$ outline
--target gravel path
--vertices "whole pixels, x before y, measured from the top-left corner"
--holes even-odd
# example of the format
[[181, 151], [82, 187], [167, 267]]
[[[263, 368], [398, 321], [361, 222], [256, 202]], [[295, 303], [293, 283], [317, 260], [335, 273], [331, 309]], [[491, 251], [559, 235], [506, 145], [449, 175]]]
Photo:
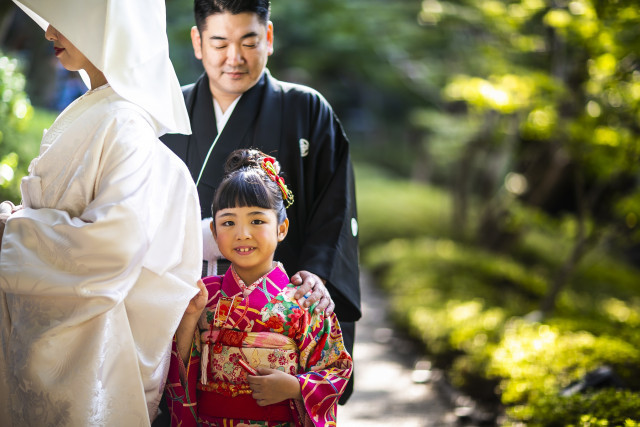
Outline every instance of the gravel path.
[[442, 395], [435, 381], [423, 382], [422, 375], [438, 376], [437, 372], [413, 369], [417, 366], [429, 365], [427, 361], [421, 360], [420, 352], [416, 345], [391, 329], [388, 317], [384, 295], [372, 285], [371, 277], [365, 272], [361, 272], [361, 286], [363, 306], [363, 318], [356, 323], [356, 337], [354, 353], [355, 371], [355, 390], [347, 404], [338, 408], [338, 427], [368, 427], [383, 426], [406, 427], [442, 427], [459, 425], [447, 398]]

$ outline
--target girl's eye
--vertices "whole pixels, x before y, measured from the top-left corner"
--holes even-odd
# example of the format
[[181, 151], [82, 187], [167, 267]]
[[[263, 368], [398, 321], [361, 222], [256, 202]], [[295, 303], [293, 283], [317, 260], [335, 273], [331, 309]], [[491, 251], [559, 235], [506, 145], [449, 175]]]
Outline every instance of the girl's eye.
[[226, 221], [221, 224], [221, 225], [225, 227], [233, 226], [234, 225], [233, 221]]
[[266, 223], [264, 221], [259, 219], [256, 219], [252, 221], [252, 224], [256, 224], [257, 225]]

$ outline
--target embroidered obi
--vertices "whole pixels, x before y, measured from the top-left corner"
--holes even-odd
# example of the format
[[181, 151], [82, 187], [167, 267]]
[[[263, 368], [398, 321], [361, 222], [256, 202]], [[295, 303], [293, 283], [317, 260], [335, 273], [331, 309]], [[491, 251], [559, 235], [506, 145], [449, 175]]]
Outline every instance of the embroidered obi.
[[290, 338], [280, 334], [268, 332], [246, 332], [223, 329], [221, 330], [207, 331], [201, 334], [202, 350], [202, 368], [206, 368], [206, 375], [202, 375], [198, 388], [207, 391], [214, 391], [227, 396], [234, 397], [240, 394], [251, 394], [247, 381], [247, 371], [237, 362], [242, 359], [253, 368], [263, 367], [280, 370], [292, 375], [298, 374], [299, 358], [296, 343]]

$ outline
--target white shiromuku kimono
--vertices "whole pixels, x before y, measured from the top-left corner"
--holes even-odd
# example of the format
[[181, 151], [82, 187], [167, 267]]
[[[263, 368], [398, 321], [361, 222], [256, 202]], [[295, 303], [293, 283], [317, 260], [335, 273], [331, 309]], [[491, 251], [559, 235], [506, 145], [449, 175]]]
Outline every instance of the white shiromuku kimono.
[[197, 291], [202, 249], [199, 206], [195, 186], [184, 164], [158, 140], [151, 116], [141, 108], [118, 95], [108, 84], [82, 96], [63, 111], [44, 136], [39, 157], [32, 161], [29, 176], [22, 181], [23, 209], [13, 214], [7, 222], [0, 252], [0, 426], [147, 426], [154, 417], [163, 389], [168, 365], [171, 339], [190, 299]]

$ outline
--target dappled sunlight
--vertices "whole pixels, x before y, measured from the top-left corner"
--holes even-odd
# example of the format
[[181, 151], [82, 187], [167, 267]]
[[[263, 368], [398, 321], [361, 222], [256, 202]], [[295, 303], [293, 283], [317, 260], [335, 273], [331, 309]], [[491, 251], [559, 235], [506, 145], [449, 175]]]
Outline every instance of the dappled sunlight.
[[628, 326], [640, 326], [640, 303], [637, 299], [631, 302], [627, 302], [614, 298], [608, 298], [602, 302], [602, 310], [614, 321], [630, 324]]
[[12, 181], [14, 177], [14, 168], [12, 167], [8, 164], [4, 163], [0, 163], [0, 186], [4, 185], [4, 184]]
[[26, 174], [26, 167], [37, 152], [39, 139], [42, 135], [42, 129], [34, 131], [38, 138], [31, 138], [33, 130], [29, 127], [33, 125], [31, 121], [34, 115], [34, 110], [25, 92], [26, 79], [23, 74], [18, 60], [4, 56], [0, 50], [0, 201], [9, 200], [19, 203], [20, 199], [19, 186], [20, 179]]
[[442, 90], [445, 98], [453, 101], [462, 100], [480, 110], [492, 109], [507, 114], [528, 106], [535, 87], [531, 78], [510, 74], [499, 76], [494, 76], [489, 79], [459, 75], [452, 78], [450, 83]]

